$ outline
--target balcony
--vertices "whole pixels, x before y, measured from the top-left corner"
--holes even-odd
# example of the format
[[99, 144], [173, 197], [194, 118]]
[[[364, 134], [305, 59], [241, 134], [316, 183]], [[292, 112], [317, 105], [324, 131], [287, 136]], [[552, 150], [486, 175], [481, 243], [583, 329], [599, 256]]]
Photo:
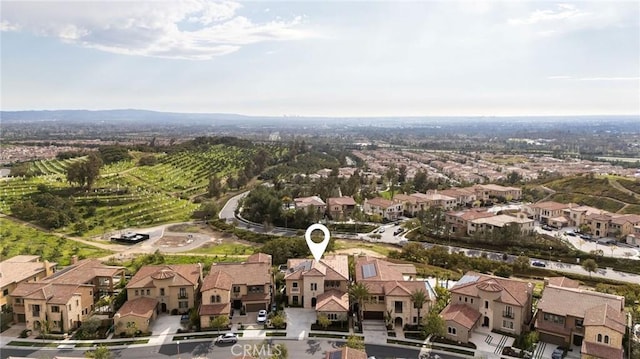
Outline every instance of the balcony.
[[190, 298], [187, 296], [189, 295], [185, 293], [182, 293], [178, 294], [178, 299], [186, 299]]
[[291, 288], [291, 293], [299, 293], [300, 291], [299, 287], [295, 287]]
[[502, 316], [505, 318], [514, 319], [514, 312], [510, 311], [503, 311]]

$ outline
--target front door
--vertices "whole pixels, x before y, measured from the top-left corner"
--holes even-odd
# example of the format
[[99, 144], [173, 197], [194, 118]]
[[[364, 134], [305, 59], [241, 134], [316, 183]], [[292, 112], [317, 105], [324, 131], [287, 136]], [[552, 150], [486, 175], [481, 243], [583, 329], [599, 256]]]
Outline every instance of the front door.
[[161, 303], [161, 310], [163, 313], [167, 312], [167, 307], [166, 303]]
[[313, 297], [311, 300], [311, 305], [314, 309], [317, 303], [317, 301], [316, 297]]
[[573, 345], [581, 347], [582, 345], [583, 340], [583, 336], [578, 335], [574, 334], [573, 337]]
[[489, 327], [490, 322], [489, 322], [490, 320], [488, 316], [485, 316], [483, 320], [483, 325], [481, 326], [485, 327]]

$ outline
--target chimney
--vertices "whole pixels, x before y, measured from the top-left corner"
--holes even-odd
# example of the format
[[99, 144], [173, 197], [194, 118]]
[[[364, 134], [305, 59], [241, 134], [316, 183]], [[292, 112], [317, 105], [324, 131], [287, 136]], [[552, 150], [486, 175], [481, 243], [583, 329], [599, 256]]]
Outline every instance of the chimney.
[[77, 255], [73, 255], [71, 259], [71, 264], [77, 264], [78, 262], [78, 257]]

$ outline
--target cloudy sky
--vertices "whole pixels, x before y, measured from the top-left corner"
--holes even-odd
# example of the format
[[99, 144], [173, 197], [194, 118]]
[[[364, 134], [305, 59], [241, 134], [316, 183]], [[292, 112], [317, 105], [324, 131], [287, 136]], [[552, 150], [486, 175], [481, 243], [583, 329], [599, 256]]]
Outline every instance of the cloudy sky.
[[104, 109], [131, 108], [183, 112], [218, 112], [257, 115], [356, 116], [425, 115], [640, 114], [640, 2], [461, 1], [435, 1], [391, 2], [382, 1], [214, 2], [198, 0], [160, 2], [32, 1], [1, 1], [1, 82], [0, 107], [4, 110], [45, 109]]

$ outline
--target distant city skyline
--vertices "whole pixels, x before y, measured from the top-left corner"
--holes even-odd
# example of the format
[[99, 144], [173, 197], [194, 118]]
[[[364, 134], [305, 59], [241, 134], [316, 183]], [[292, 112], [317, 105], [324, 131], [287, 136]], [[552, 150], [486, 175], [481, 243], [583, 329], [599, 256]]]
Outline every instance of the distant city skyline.
[[171, 112], [230, 113], [269, 116], [328, 116], [332, 117], [385, 116], [516, 116], [539, 115], [640, 115], [640, 1], [547, 2], [483, 1], [347, 2], [191, 1], [113, 2], [79, 1], [63, 2], [1, 1], [0, 6], [1, 53], [0, 110], [82, 109], [111, 109], [132, 108]]

